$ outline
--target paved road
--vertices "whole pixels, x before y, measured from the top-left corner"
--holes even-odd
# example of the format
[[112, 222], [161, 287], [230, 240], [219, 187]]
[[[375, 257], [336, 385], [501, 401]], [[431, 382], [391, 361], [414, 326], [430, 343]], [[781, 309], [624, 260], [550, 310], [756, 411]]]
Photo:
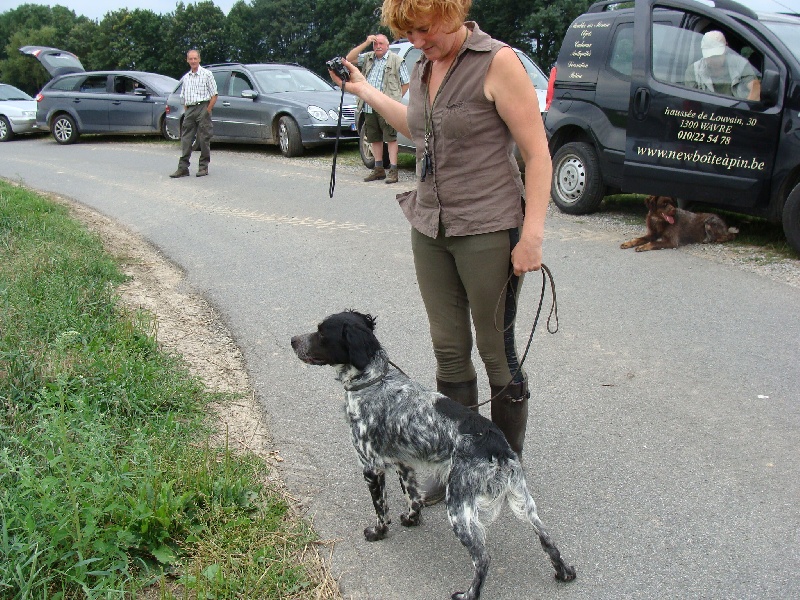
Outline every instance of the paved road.
[[[525, 451], [526, 470], [543, 519], [579, 574], [575, 583], [558, 585], [531, 531], [506, 513], [489, 531], [493, 565], [483, 593], [486, 599], [753, 598], [800, 598], [800, 294], [796, 288], [678, 251], [639, 253], [619, 251], [619, 239], [585, 221], [566, 220], [555, 213], [548, 221], [545, 260], [556, 276], [561, 331], [556, 335], [536, 334], [529, 370], [535, 392]], [[378, 316], [378, 334], [395, 362], [427, 385], [434, 382], [432, 353], [410, 259], [408, 227], [393, 198], [402, 187], [361, 183], [362, 173], [339, 171], [335, 199], [328, 199], [328, 169], [299, 159], [287, 160], [265, 149], [215, 149], [209, 178], [168, 179], [177, 162], [177, 145], [93, 139], [64, 148], [44, 137], [0, 144], [0, 176], [73, 198], [114, 218], [145, 237], [186, 270], [187, 282], [217, 307], [241, 347], [280, 454], [289, 490], [306, 504], [321, 537], [337, 540], [331, 564], [348, 599], [442, 600], [467, 584], [471, 570], [466, 553], [450, 532], [442, 506], [427, 510], [422, 527], [408, 531], [395, 523], [387, 540], [368, 545], [360, 531], [373, 521], [371, 504], [349, 443], [342, 411], [344, 394], [328, 369], [300, 364], [288, 346], [291, 335], [311, 330], [325, 314], [352, 307]], [[533, 317], [540, 281], [535, 275], [525, 283], [518, 335], [524, 335]], [[400, 511], [400, 494], [393, 486], [390, 499], [395, 514]]]

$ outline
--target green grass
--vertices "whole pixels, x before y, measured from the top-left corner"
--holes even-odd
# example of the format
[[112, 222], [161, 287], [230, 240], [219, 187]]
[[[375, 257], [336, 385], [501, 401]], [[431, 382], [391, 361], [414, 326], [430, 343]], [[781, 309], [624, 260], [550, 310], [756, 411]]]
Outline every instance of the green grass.
[[180, 357], [163, 352], [156, 343], [154, 318], [148, 313], [126, 311], [115, 292], [124, 277], [99, 240], [69, 217], [65, 208], [25, 190], [0, 181], [0, 597], [11, 599], [129, 598], [316, 598], [320, 585], [318, 565], [297, 559], [315, 540], [309, 526], [295, 516], [285, 498], [264, 484], [268, 467], [256, 456], [236, 454], [210, 444], [209, 404], [232, 400], [213, 393], [189, 373]]
[[[758, 248], [766, 256], [766, 260], [797, 259], [799, 255], [788, 245], [780, 223], [771, 223], [763, 219], [729, 212], [711, 207], [696, 206], [690, 209], [699, 212], [713, 212], [720, 215], [729, 226], [737, 227], [740, 232], [734, 241], [727, 244], [735, 247], [752, 248]], [[647, 210], [644, 204], [645, 195], [629, 194], [619, 194], [606, 197], [596, 214], [604, 214], [618, 218], [627, 223], [643, 225]]]

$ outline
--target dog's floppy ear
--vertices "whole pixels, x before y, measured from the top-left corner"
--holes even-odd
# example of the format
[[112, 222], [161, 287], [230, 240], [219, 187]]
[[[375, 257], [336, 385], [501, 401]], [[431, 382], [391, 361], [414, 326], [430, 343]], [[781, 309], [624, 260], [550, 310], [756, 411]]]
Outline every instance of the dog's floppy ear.
[[350, 360], [350, 364], [360, 370], [364, 370], [371, 361], [376, 353], [380, 350], [380, 345], [370, 327], [374, 327], [374, 319], [363, 325], [348, 323], [344, 325], [343, 337], [346, 343], [348, 349]]
[[369, 330], [374, 331], [375, 327], [376, 318], [369, 314], [361, 313], [353, 309], [346, 311], [355, 316], [360, 318], [369, 329]]
[[652, 195], [648, 196], [645, 200], [645, 204], [649, 211], [650, 210], [654, 210], [656, 206], [657, 197]]

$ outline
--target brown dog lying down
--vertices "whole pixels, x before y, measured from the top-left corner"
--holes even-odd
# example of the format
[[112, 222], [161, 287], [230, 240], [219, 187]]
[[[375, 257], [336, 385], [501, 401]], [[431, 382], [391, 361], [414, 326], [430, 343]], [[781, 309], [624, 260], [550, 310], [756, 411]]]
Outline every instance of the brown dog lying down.
[[634, 247], [637, 252], [667, 248], [676, 248], [682, 245], [697, 243], [724, 242], [733, 240], [738, 232], [736, 228], [727, 226], [719, 216], [711, 213], [694, 213], [678, 208], [672, 198], [664, 196], [650, 196], [646, 198], [645, 203], [649, 210], [646, 219], [647, 234], [621, 244], [622, 249]]

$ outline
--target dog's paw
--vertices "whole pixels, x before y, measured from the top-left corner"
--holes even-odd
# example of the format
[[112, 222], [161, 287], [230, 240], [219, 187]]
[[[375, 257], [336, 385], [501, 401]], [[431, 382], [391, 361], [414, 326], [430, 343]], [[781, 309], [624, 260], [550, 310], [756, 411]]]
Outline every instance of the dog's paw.
[[570, 565], [563, 564], [560, 569], [557, 569], [555, 575], [555, 579], [560, 581], [567, 582], [574, 580], [576, 577], [576, 571], [574, 567]]
[[401, 525], [408, 527], [418, 526], [420, 523], [420, 512], [415, 513], [401, 514], [400, 519]]
[[385, 538], [388, 532], [388, 527], [371, 526], [364, 529], [364, 536], [367, 541], [371, 542], [378, 541]]

